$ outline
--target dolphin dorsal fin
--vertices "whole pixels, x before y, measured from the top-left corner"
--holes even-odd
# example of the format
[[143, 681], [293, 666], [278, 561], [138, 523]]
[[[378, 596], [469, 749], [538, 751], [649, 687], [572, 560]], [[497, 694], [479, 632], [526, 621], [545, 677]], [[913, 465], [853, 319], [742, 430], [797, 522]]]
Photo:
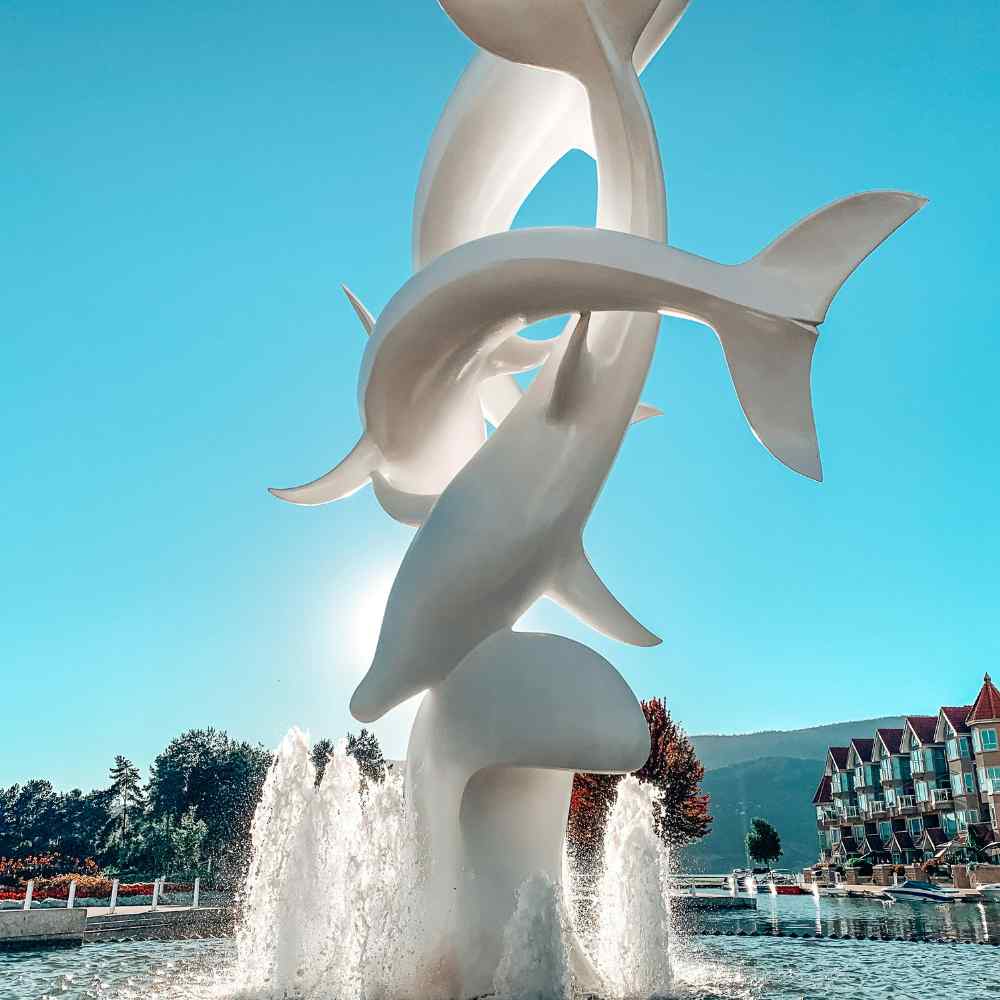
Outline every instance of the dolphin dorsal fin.
[[346, 284], [342, 284], [342, 289], [360, 320], [365, 330], [366, 334], [370, 336], [375, 326], [375, 320], [372, 314]]
[[547, 409], [548, 420], [555, 422], [566, 419], [572, 412], [580, 394], [579, 387], [581, 379], [588, 378], [586, 342], [591, 313], [582, 313], [568, 340], [561, 358]]
[[647, 629], [631, 615], [611, 593], [594, 570], [581, 545], [574, 555], [563, 565], [554, 582], [547, 588], [546, 593], [551, 599], [584, 622], [603, 634], [619, 641], [638, 646], [656, 646], [662, 640]]

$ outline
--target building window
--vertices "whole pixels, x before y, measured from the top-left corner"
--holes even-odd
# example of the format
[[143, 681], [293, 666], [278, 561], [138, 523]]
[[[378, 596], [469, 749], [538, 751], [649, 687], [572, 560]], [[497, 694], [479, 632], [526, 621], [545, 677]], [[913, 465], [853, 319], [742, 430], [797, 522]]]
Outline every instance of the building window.
[[957, 812], [956, 817], [958, 831], [965, 831], [968, 827], [968, 820], [966, 811], [962, 810]]
[[985, 780], [982, 782], [983, 790], [989, 793], [997, 793], [1000, 789], [1000, 767], [991, 767], [981, 768], [982, 776]]
[[954, 795], [963, 795], [963, 782], [961, 774], [951, 774], [951, 781], [952, 791]]
[[881, 821], [879, 824], [879, 830], [880, 836], [883, 842], [888, 842], [892, 836], [892, 831], [891, 822], [885, 821]]
[[887, 804], [891, 806], [895, 805], [896, 801], [896, 794], [894, 788], [888, 787], [885, 791], [885, 800]]
[[941, 823], [946, 835], [951, 838], [956, 835], [958, 828], [956, 814], [952, 812], [941, 814]]
[[985, 729], [981, 731], [981, 742], [983, 751], [997, 750], [998, 746], [997, 730], [993, 729]]
[[911, 765], [911, 770], [914, 772], [919, 772], [923, 769], [922, 764], [921, 751], [917, 749], [912, 750], [910, 755]]
[[908, 830], [912, 838], [915, 839], [919, 838], [923, 831], [923, 822], [921, 818], [910, 818], [908, 821]]
[[841, 838], [841, 832], [839, 828], [835, 828], [830, 831], [832, 843], [839, 843]]
[[977, 824], [980, 822], [981, 816], [979, 809], [973, 809], [968, 811], [968, 822], [971, 824]]
[[969, 738], [963, 735], [960, 739], [960, 749], [961, 757], [965, 759], [971, 759], [972, 756]]
[[856, 842], [860, 845], [865, 836], [865, 829], [863, 825], [852, 826], [852, 833]]
[[975, 783], [975, 775], [970, 771], [966, 771], [964, 774], [964, 779], [965, 789], [967, 794], [974, 794], [976, 790]]
[[975, 752], [981, 752], [982, 748], [979, 731], [977, 729], [973, 729], [972, 733], [972, 737], [973, 747]]
[[925, 802], [928, 798], [928, 786], [926, 782], [921, 780], [915, 783], [916, 797], [919, 802]]
[[956, 738], [949, 738], [946, 743], [947, 753], [949, 760], [955, 760], [959, 758], [959, 753], [958, 742]]

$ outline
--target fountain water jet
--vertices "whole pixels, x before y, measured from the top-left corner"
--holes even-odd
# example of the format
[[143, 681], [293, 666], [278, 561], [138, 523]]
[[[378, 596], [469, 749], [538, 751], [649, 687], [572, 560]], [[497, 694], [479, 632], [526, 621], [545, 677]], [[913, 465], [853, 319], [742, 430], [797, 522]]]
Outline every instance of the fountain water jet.
[[602, 872], [596, 895], [597, 909], [593, 952], [596, 965], [611, 994], [616, 997], [649, 997], [669, 989], [671, 979], [669, 959], [670, 920], [668, 883], [669, 859], [667, 848], [654, 829], [654, 809], [658, 794], [654, 787], [628, 776], [619, 783], [616, 800], [609, 817], [605, 835]]
[[504, 949], [494, 980], [494, 992], [498, 1000], [572, 1000], [573, 980], [570, 963], [570, 938], [569, 919], [563, 904], [561, 887], [553, 882], [543, 871], [528, 878], [518, 890], [515, 911], [504, 932]]

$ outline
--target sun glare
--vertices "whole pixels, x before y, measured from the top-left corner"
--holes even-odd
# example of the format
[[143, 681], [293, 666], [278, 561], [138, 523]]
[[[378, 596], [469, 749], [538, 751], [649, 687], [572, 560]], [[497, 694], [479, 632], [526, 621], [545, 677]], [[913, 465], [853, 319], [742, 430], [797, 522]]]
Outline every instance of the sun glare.
[[345, 601], [337, 622], [337, 635], [348, 645], [350, 661], [359, 678], [367, 670], [375, 651], [387, 601], [398, 567], [384, 565], [351, 580], [353, 594], [351, 600]]

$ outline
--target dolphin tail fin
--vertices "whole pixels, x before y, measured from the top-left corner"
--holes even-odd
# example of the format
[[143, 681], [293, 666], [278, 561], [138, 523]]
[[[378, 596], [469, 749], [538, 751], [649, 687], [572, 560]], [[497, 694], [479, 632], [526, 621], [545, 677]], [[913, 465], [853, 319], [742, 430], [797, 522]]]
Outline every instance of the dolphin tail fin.
[[280, 489], [270, 488], [269, 492], [277, 498], [299, 505], [316, 506], [347, 497], [360, 489], [368, 482], [378, 465], [381, 456], [378, 447], [364, 433], [351, 452], [332, 470], [316, 480], [298, 487]]
[[662, 640], [647, 629], [625, 609], [611, 593], [594, 570], [581, 545], [575, 556], [564, 565], [557, 579], [547, 588], [546, 593], [552, 600], [601, 633], [624, 643], [645, 647], [658, 645]]
[[366, 334], [370, 336], [375, 326], [376, 321], [372, 314], [346, 284], [342, 284], [342, 289], [362, 324]]
[[821, 209], [797, 223], [739, 269], [748, 272], [750, 278], [784, 289], [782, 294], [788, 297], [787, 306], [773, 311], [785, 316], [818, 324], [822, 323], [832, 300], [846, 279], [870, 253], [926, 204], [927, 199], [917, 195], [896, 191], [871, 191], [847, 197]]
[[713, 326], [722, 345], [740, 404], [755, 436], [778, 460], [803, 475], [821, 482], [822, 476], [811, 400], [810, 371], [817, 333], [814, 325], [734, 308], [713, 319]]
[[927, 202], [920, 196], [894, 191], [877, 191], [856, 195], [827, 206], [796, 224], [740, 268], [749, 283], [771, 289], [776, 304], [772, 315], [722, 306], [711, 321], [722, 344], [740, 403], [754, 434], [777, 459], [801, 474], [820, 482], [822, 475], [811, 401], [810, 372], [818, 325], [824, 320], [832, 300], [848, 276], [879, 245]]

